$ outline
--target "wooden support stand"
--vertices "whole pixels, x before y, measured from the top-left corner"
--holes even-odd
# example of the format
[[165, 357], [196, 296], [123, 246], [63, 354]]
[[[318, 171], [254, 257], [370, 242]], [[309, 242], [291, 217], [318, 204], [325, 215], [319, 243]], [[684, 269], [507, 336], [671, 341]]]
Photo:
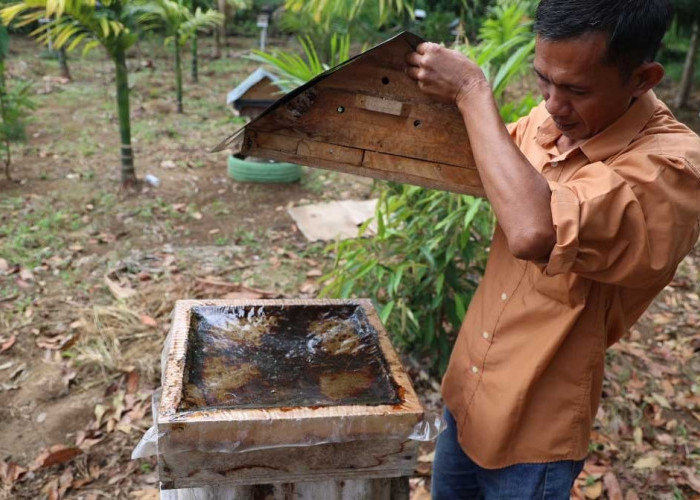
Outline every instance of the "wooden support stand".
[[360, 479], [337, 481], [332, 480], [311, 482], [242, 486], [212, 486], [196, 488], [169, 490], [163, 490], [160, 495], [161, 500], [297, 500], [409, 500], [409, 485], [407, 476], [399, 478]]

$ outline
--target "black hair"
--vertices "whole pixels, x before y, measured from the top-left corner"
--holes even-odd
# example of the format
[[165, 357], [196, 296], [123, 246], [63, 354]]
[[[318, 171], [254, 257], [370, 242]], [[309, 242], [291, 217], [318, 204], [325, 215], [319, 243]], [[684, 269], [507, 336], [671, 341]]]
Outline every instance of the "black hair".
[[634, 70], [643, 63], [654, 61], [664, 35], [670, 24], [672, 16], [672, 8], [669, 0], [541, 0], [537, 9], [534, 31], [545, 40], [556, 41], [574, 38], [590, 33], [601, 32], [608, 34], [608, 44], [606, 62], [617, 65], [624, 80], [629, 78]]

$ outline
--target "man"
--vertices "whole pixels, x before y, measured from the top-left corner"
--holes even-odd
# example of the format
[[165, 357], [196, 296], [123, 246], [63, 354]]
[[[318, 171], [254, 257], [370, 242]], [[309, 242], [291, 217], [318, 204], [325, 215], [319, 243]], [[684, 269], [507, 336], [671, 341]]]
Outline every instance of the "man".
[[606, 348], [621, 338], [673, 276], [678, 264], [697, 241], [700, 206], [700, 139], [672, 116], [652, 91], [665, 74], [662, 66], [653, 60], [671, 18], [668, 0], [542, 0], [537, 11], [534, 68], [544, 103], [508, 129], [501, 120], [490, 88], [480, 68], [461, 54], [427, 42], [408, 56], [408, 73], [430, 96], [455, 102], [462, 113], [481, 178], [498, 221], [485, 274], [466, 316], [442, 384], [448, 428], [438, 439], [432, 489], [434, 498], [566, 499], [587, 454], [589, 435], [600, 399]]

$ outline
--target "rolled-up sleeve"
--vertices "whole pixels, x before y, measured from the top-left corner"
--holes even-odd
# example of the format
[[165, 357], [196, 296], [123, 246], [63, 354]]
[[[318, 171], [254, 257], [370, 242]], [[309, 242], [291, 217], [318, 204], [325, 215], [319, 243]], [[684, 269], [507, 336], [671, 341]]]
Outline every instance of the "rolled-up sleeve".
[[679, 260], [690, 248], [697, 235], [700, 206], [700, 181], [692, 169], [686, 168], [682, 160], [657, 156], [644, 155], [634, 158], [628, 158], [613, 167], [599, 161], [579, 169], [566, 183], [550, 182], [552, 216], [556, 233], [556, 243], [545, 269], [547, 276], [570, 272], [597, 281], [631, 287], [643, 287], [664, 278], [674, 272]]
[[510, 123], [506, 125], [507, 130], [515, 144], [516, 144], [519, 148], [522, 142], [522, 138], [523, 134], [526, 129], [529, 122], [529, 115], [520, 118], [520, 119], [515, 122]]

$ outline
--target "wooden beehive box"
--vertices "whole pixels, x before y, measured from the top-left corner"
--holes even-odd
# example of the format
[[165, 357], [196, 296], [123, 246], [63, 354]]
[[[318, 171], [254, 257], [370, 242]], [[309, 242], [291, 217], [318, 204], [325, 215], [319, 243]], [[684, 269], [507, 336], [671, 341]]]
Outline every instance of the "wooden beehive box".
[[278, 99], [280, 93], [279, 89], [274, 83], [280, 79], [278, 77], [262, 68], [257, 68], [254, 72], [249, 75], [245, 80], [227, 94], [227, 104], [231, 106], [239, 115], [251, 118], [255, 118]]
[[157, 415], [159, 471], [163, 489], [200, 487], [216, 484], [237, 485], [334, 479], [410, 476], [414, 470], [418, 443], [408, 437], [425, 415], [372, 304], [367, 300], [210, 300], [176, 302], [164, 371], [163, 392]]
[[236, 154], [290, 162], [366, 176], [479, 196], [484, 196], [482, 184], [476, 168], [463, 119], [455, 105], [438, 102], [422, 93], [417, 84], [405, 74], [406, 56], [423, 40], [418, 36], [405, 32], [326, 72], [281, 98], [258, 117], [219, 145], [214, 151], [230, 149]]

